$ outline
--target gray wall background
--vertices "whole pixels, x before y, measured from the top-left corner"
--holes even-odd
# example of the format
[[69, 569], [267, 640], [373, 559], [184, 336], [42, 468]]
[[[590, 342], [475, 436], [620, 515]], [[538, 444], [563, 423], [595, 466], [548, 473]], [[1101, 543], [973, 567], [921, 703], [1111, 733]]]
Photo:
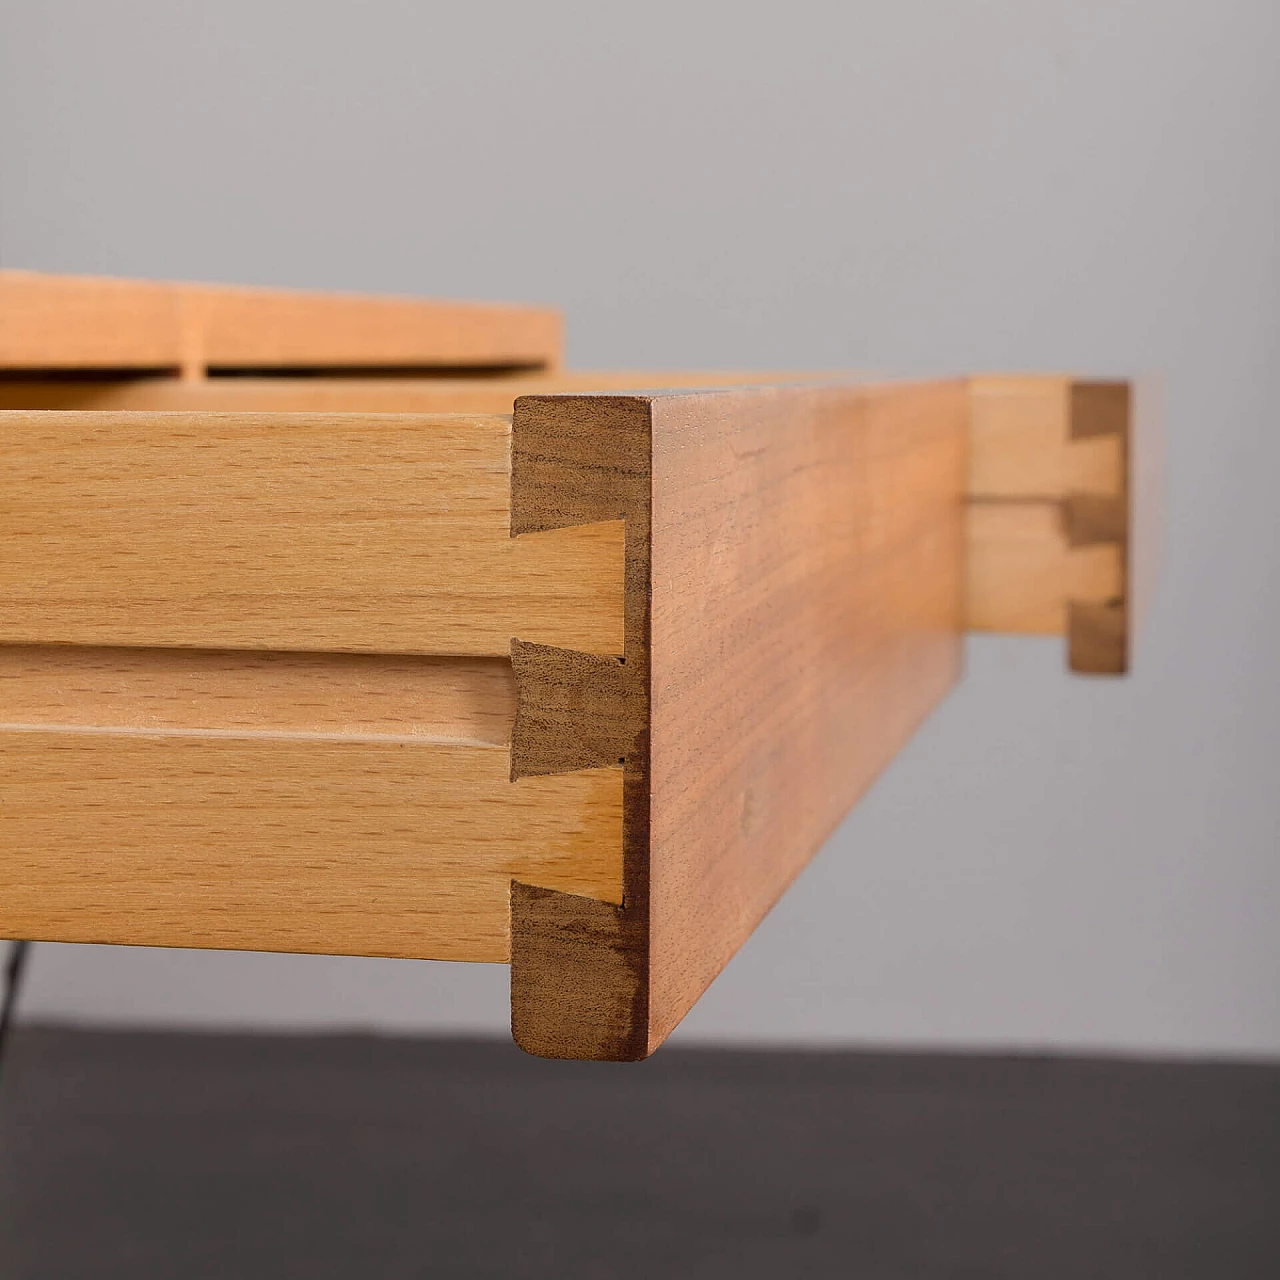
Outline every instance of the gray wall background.
[[[5, 0], [0, 6], [0, 264], [17, 267], [548, 301], [566, 309], [576, 365], [855, 367], [910, 374], [995, 368], [1158, 374], [1166, 402], [1164, 568], [1133, 678], [1118, 684], [1068, 678], [1057, 642], [980, 639], [970, 643], [968, 678], [861, 804], [686, 1021], [682, 1039], [1062, 1047], [1164, 1053], [1280, 1054], [1280, 738], [1276, 363], [1280, 350], [1279, 7], [1271, 0], [988, 0], [837, 4], [349, 3], [291, 0]], [[505, 967], [44, 946], [36, 952], [25, 1015], [103, 1021], [506, 1031]]]

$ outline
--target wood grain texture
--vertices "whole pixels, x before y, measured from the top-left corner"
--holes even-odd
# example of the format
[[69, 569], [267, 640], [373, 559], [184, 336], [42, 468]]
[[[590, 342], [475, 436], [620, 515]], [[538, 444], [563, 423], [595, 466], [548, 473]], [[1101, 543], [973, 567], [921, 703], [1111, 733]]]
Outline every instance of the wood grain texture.
[[659, 1045], [958, 673], [962, 625], [1067, 634], [1074, 670], [1116, 672], [1127, 662], [1128, 392], [1124, 385], [1024, 378], [890, 385], [840, 383], [627, 393], [632, 374], [550, 374], [479, 379], [226, 379], [0, 383], [0, 402], [57, 405], [0, 414], [0, 935], [512, 961], [512, 1029], [520, 1045], [542, 1056], [637, 1060]]
[[0, 413], [0, 642], [508, 656], [513, 635], [600, 654], [621, 651], [623, 625], [623, 530], [617, 521], [565, 529], [529, 541], [509, 537], [510, 420], [495, 416]]
[[[512, 760], [513, 777], [525, 770], [535, 773], [566, 757], [563, 745], [577, 738], [600, 744], [601, 726], [612, 717], [623, 727], [619, 741], [605, 738], [607, 753], [630, 744], [623, 754], [622, 910], [603, 906], [586, 895], [564, 894], [518, 881], [512, 884], [511, 975], [513, 1037], [527, 1052], [547, 1057], [636, 1061], [649, 1053], [649, 711], [650, 527], [652, 459], [652, 403], [650, 397], [621, 395], [522, 397], [515, 405], [512, 457], [511, 532], [514, 539], [536, 542], [579, 525], [621, 518], [625, 534], [624, 664], [603, 686], [582, 684], [582, 656], [542, 649], [536, 669], [526, 674], [513, 648], [519, 702], [532, 693], [535, 716], [550, 701], [556, 713], [548, 748], [532, 749], [522, 729], [528, 713], [518, 705]], [[547, 698], [542, 690], [570, 689], [579, 724], [569, 729], [564, 723], [565, 697]]]
[[18, 271], [0, 271], [0, 369], [181, 369], [187, 377], [199, 377], [208, 368], [221, 368], [554, 367], [560, 363], [562, 336], [559, 314], [546, 308], [252, 288], [49, 275]]
[[623, 648], [623, 528], [616, 519], [514, 541], [510, 535], [510, 420], [501, 417], [7, 413], [0, 431], [0, 907], [0, 936], [488, 960], [508, 958], [511, 881], [621, 902], [623, 771], [616, 766], [513, 779], [508, 745], [516, 708], [510, 639], [523, 631], [613, 652]]
[[547, 1058], [622, 1061], [642, 1059], [647, 1053], [649, 942], [644, 915], [631, 903], [625, 908], [586, 896], [516, 883], [511, 887], [512, 1031], [514, 1041], [528, 1052]]
[[518, 701], [512, 740], [512, 778], [623, 764], [628, 754], [634, 755], [644, 731], [642, 687], [637, 687], [634, 671], [622, 658], [600, 656], [515, 640], [512, 646], [512, 666]]
[[958, 382], [895, 387], [742, 393], [706, 398], [672, 396], [656, 403], [654, 445], [652, 677], [651, 1050], [669, 1033], [851, 806], [959, 675], [964, 553], [962, 512], [968, 407], [965, 386]]
[[1131, 507], [1129, 471], [1130, 391], [1126, 383], [1091, 382], [1053, 376], [988, 376], [971, 379], [972, 410], [969, 479], [967, 624], [971, 629], [1066, 635], [1071, 670], [1096, 674], [1119, 674], [1127, 669], [1129, 640], [1128, 610]]
[[503, 961], [509, 957], [510, 885], [513, 879], [613, 902], [621, 899], [621, 770], [598, 769], [510, 782], [508, 753], [500, 748], [353, 740], [299, 741], [253, 737], [174, 736], [8, 730], [0, 734], [0, 936], [55, 940]]
[[420, 957], [449, 960], [507, 960], [510, 885], [513, 878], [614, 902], [621, 898], [621, 773], [611, 768], [509, 782], [507, 753], [501, 749], [359, 741], [298, 741], [11, 731], [0, 733], [0, 845], [6, 852], [0, 868], [0, 937]]
[[37, 727], [116, 732], [247, 735], [292, 738], [357, 738], [504, 747], [510, 744], [517, 693], [511, 664], [503, 659], [319, 653], [0, 645], [0, 730]]
[[[967, 491], [971, 501], [968, 624], [971, 629], [1066, 635], [1072, 669], [1095, 672], [1123, 670], [1128, 657], [1113, 644], [1106, 656], [1083, 635], [1120, 637], [1128, 648], [1131, 570], [1128, 391], [1124, 384], [1087, 382], [1060, 376], [988, 376], [972, 379], [973, 406]], [[0, 383], [0, 403], [74, 407], [188, 409], [438, 412], [507, 412], [516, 396], [615, 390], [645, 386], [704, 387], [796, 380], [796, 375], [726, 372], [615, 371], [557, 372], [475, 378], [397, 379], [216, 379], [192, 383], [174, 379], [146, 379], [131, 383]], [[1107, 626], [1072, 627], [1076, 609], [1120, 611]]]
[[516, 405], [513, 523], [519, 530], [600, 518], [603, 508], [622, 513], [627, 531], [627, 664], [649, 697], [630, 712], [640, 729], [625, 764], [623, 905], [620, 911], [565, 893], [513, 889], [512, 1026], [522, 1047], [547, 1056], [635, 1058], [650, 1052], [664, 1039], [818, 846], [958, 674], [963, 572], [963, 497], [968, 408], [967, 388], [960, 382], [910, 387], [795, 388], [711, 393], [520, 400]]

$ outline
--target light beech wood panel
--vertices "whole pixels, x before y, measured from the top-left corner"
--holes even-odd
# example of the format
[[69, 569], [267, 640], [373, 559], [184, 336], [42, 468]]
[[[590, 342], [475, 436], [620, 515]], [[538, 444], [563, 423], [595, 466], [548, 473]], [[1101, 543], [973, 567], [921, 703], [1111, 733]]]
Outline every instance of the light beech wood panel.
[[7, 731], [0, 734], [0, 850], [0, 937], [499, 961], [509, 955], [509, 887], [513, 878], [614, 902], [621, 900], [621, 769], [600, 769], [510, 782], [507, 752], [491, 748], [355, 741], [337, 742]]
[[0, 645], [0, 730], [35, 727], [178, 733], [196, 730], [217, 734], [286, 737], [357, 737], [501, 747], [509, 745], [515, 710], [515, 683], [509, 660], [352, 654]]
[[0, 413], [0, 642], [350, 651], [506, 656], [515, 636], [601, 653], [622, 652], [623, 530], [618, 520], [529, 539], [510, 538], [510, 420], [496, 416], [75, 413]]
[[0, 270], [0, 369], [178, 369], [196, 378], [209, 366], [256, 368], [351, 367], [556, 367], [563, 347], [560, 316], [550, 308], [59, 275]]

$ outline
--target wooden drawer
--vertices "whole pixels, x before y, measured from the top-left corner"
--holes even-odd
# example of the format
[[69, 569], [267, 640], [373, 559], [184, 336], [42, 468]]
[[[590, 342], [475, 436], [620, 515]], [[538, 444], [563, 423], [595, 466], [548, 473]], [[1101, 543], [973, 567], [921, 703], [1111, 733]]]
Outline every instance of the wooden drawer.
[[1078, 668], [1115, 671], [1125, 666], [1126, 389], [1050, 378], [873, 384], [836, 380], [681, 389], [732, 375], [658, 375], [665, 391], [627, 392], [625, 375], [572, 375], [550, 370], [481, 377], [17, 379], [0, 394], [0, 672], [0, 936], [511, 962], [513, 1034], [539, 1055], [623, 1059], [643, 1057], [663, 1040], [843, 815], [960, 674], [960, 636], [971, 625], [1066, 633]]

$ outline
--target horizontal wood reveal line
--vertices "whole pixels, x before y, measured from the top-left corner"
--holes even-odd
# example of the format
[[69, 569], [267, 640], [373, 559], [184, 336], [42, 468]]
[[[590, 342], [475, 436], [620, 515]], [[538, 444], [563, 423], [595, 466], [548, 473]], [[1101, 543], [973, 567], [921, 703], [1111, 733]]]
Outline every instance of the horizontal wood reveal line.
[[281, 738], [348, 738], [501, 747], [509, 745], [515, 710], [515, 682], [508, 659], [105, 647], [0, 645], [0, 731], [45, 730]]

